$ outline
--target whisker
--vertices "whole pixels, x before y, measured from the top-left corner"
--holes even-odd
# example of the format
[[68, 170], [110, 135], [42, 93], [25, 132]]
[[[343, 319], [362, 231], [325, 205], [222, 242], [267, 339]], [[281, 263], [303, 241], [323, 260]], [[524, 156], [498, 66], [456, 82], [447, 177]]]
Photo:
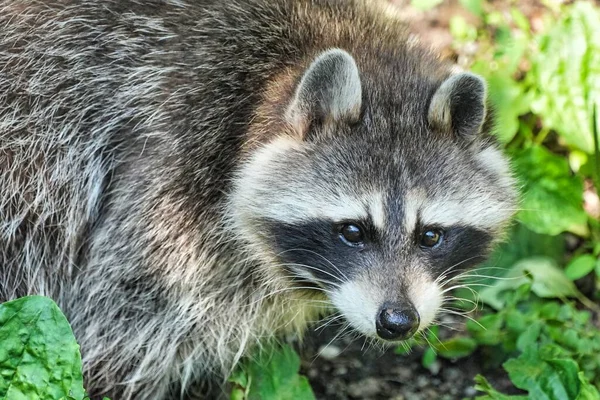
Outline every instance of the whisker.
[[[288, 266], [293, 267], [299, 267], [314, 270], [318, 272], [320, 272], [330, 276], [335, 279], [341, 283], [343, 283], [343, 281], [337, 276], [327, 271], [317, 267], [305, 264], [293, 263], [282, 263], [276, 265], [286, 267]], [[332, 282], [327, 280], [315, 277], [313, 278], [316, 279], [320, 279], [325, 283], [335, 286], [339, 288], [341, 286], [340, 284], [336, 282]]]
[[472, 256], [453, 265], [449, 267], [441, 273], [439, 277], [433, 282], [437, 284], [441, 281], [439, 280], [445, 279], [446, 275], [447, 272], [460, 265], [473, 259], [482, 257], [484, 256]]
[[451, 314], [459, 316], [464, 317], [470, 320], [482, 328], [482, 329], [487, 330], [483, 325], [476, 320], [465, 313], [455, 312], [457, 311], [450, 310], [443, 308], [441, 311]]
[[335, 314], [330, 317], [327, 317], [324, 322], [314, 329], [317, 333], [320, 329], [321, 330], [335, 322], [340, 322], [338, 321], [343, 320], [344, 316], [340, 314], [335, 316]]
[[290, 249], [280, 252], [279, 255], [281, 255], [291, 251], [304, 251], [315, 255], [321, 258], [334, 268], [337, 272], [339, 272], [342, 277], [347, 281], [349, 280], [347, 276], [333, 263], [325, 257], [322, 255], [318, 253], [311, 250], [305, 249], [296, 248], [294, 249]]
[[437, 356], [437, 348], [428, 340], [427, 336], [426, 336], [424, 331], [421, 331], [420, 333], [423, 338], [426, 342], [429, 347], [430, 348], [431, 348], [435, 355], [436, 354]]

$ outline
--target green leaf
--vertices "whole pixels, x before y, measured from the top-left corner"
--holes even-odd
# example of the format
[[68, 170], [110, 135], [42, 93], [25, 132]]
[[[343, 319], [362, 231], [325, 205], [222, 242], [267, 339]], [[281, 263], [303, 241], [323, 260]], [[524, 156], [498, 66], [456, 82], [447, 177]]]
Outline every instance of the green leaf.
[[503, 365], [513, 383], [518, 388], [529, 391], [529, 398], [544, 400], [551, 400], [574, 399], [578, 396], [581, 389], [581, 384], [579, 378], [578, 364], [574, 361], [569, 359], [558, 359], [542, 360], [537, 352], [533, 351], [529, 351], [522, 354], [516, 359], [511, 359], [505, 362]]
[[548, 302], [542, 306], [539, 310], [539, 317], [546, 319], [562, 321], [559, 316], [559, 312], [561, 311], [561, 305], [556, 302]]
[[530, 322], [529, 320], [530, 318], [528, 314], [526, 314], [515, 308], [508, 308], [505, 313], [506, 325], [506, 330], [519, 335], [527, 330], [529, 326]]
[[421, 362], [422, 366], [427, 369], [431, 367], [436, 360], [437, 358], [436, 352], [430, 347], [428, 347], [423, 354]]
[[522, 285], [531, 282], [531, 290], [538, 296], [544, 298], [561, 298], [574, 297], [579, 294], [573, 282], [566, 277], [564, 273], [556, 264], [552, 259], [541, 257], [532, 257], [518, 262], [505, 276], [502, 280], [498, 280], [495, 284], [480, 291], [480, 299], [485, 303], [496, 309], [501, 310], [504, 306], [505, 300], [502, 296], [502, 292], [509, 291], [513, 291]]
[[587, 233], [587, 216], [583, 208], [583, 184], [579, 176], [572, 176], [567, 160], [561, 157], [554, 155], [541, 146], [535, 146], [514, 154], [513, 160], [520, 182], [524, 188], [521, 205], [523, 209], [516, 217], [532, 231], [543, 234], [556, 235], [565, 231], [570, 231], [582, 235]]
[[520, 122], [519, 116], [525, 114], [529, 108], [529, 102], [521, 86], [509, 75], [504, 70], [486, 76], [489, 92], [489, 98], [493, 105], [496, 113], [496, 124], [494, 132], [496, 137], [503, 143], [507, 143], [511, 141], [518, 132]]
[[[547, 257], [558, 262], [562, 260], [565, 252], [565, 240], [563, 235], [558, 235], [554, 236], [535, 233], [522, 224], [516, 223], [510, 233], [509, 240], [497, 247], [487, 262], [477, 269], [476, 273], [491, 276], [502, 276], [520, 260], [526, 258], [536, 256], [542, 256]], [[495, 282], [495, 279], [483, 280], [477, 277], [477, 282], [486, 284]]]
[[39, 296], [31, 296], [0, 304], [0, 378], [0, 398], [13, 399], [50, 399], [73, 398], [78, 400], [84, 397], [81, 359], [78, 347], [67, 319], [51, 299]]
[[[239, 375], [232, 377], [232, 381], [239, 385], [232, 395], [237, 399], [260, 400], [272, 399], [289, 400], [314, 400], [315, 398], [307, 379], [298, 373], [300, 366], [300, 359], [294, 350], [290, 346], [276, 347], [266, 346], [260, 352], [257, 359], [249, 361], [242, 367], [245, 371], [244, 378]], [[245, 388], [245, 397], [240, 397], [242, 393]], [[249, 386], [243, 388], [244, 384]]]
[[470, 320], [467, 321], [467, 327], [469, 332], [476, 341], [480, 344], [490, 346], [500, 344], [502, 340], [502, 334], [501, 330], [503, 323], [503, 315], [495, 313], [491, 314], [485, 315], [478, 319], [476, 323]]
[[531, 109], [541, 117], [545, 127], [556, 130], [568, 144], [589, 154], [593, 154], [593, 141], [590, 121], [592, 121], [592, 103], [598, 99], [600, 95], [600, 24], [600, 12], [590, 1], [578, 1], [564, 13], [560, 21], [554, 24], [551, 30], [537, 40], [540, 44], [539, 51], [532, 61], [531, 77], [535, 96]]
[[436, 348], [439, 356], [449, 359], [455, 359], [462, 358], [468, 356], [474, 352], [477, 347], [477, 343], [474, 339], [467, 337], [455, 337], [448, 340], [441, 342]]
[[581, 389], [579, 394], [576, 400], [595, 400], [600, 399], [600, 393], [596, 387], [592, 385], [589, 381], [585, 376], [584, 372], [579, 372], [578, 374], [579, 380], [581, 384]]
[[563, 271], [551, 260], [545, 258], [537, 257], [524, 260], [519, 263], [512, 269], [507, 278], [516, 277], [526, 273], [532, 281], [531, 290], [538, 296], [544, 298], [563, 298], [575, 296], [578, 294], [577, 290], [574, 284], [565, 276]]
[[511, 396], [503, 394], [497, 391], [487, 380], [484, 376], [479, 374], [474, 377], [475, 384], [474, 388], [479, 391], [486, 393], [486, 396], [480, 396], [476, 398], [479, 400], [525, 400], [528, 398], [524, 396]]
[[524, 332], [518, 337], [517, 343], [517, 347], [520, 351], [525, 352], [536, 344], [541, 332], [542, 328], [542, 324], [540, 321], [536, 321], [528, 326]]
[[565, 270], [565, 275], [570, 279], [574, 281], [583, 277], [593, 271], [596, 266], [597, 262], [596, 258], [589, 254], [585, 254], [574, 258], [570, 261]]

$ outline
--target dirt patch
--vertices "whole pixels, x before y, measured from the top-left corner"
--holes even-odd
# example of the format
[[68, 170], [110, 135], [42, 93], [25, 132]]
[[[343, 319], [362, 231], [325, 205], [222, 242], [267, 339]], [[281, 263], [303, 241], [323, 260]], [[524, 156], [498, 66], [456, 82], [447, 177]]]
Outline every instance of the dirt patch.
[[[430, 368], [424, 368], [421, 363], [424, 348], [418, 348], [407, 355], [395, 354], [395, 346], [385, 349], [375, 348], [366, 344], [364, 338], [348, 335], [337, 338], [339, 327], [328, 327], [318, 331], [311, 331], [300, 351], [302, 358], [302, 373], [308, 377], [317, 399], [337, 400], [360, 399], [383, 400], [425, 400], [438, 399], [442, 400], [467, 399], [475, 397], [478, 393], [474, 388], [473, 377], [479, 373], [484, 374], [497, 389], [510, 393], [514, 388], [498, 362], [493, 363], [493, 355], [476, 353], [467, 358], [455, 361], [438, 358]], [[441, 341], [457, 333], [443, 328], [439, 334]], [[445, 322], [455, 324], [461, 323], [450, 317], [445, 317]]]

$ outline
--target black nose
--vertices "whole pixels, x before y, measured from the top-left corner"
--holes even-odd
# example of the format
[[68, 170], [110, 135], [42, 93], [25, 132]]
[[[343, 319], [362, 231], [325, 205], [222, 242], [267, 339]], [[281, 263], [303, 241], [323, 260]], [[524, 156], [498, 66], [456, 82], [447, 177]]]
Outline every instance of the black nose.
[[376, 329], [379, 337], [386, 340], [402, 340], [410, 338], [415, 333], [419, 326], [420, 319], [418, 313], [411, 307], [398, 307], [385, 305], [382, 309], [379, 314], [376, 321]]

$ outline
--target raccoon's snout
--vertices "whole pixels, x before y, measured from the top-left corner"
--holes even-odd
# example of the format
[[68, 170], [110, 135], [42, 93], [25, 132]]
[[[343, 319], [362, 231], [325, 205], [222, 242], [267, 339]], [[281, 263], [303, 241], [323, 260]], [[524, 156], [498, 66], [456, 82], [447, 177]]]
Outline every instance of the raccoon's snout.
[[416, 310], [412, 307], [401, 307], [398, 305], [384, 305], [378, 315], [376, 321], [376, 328], [378, 336], [382, 339], [387, 340], [404, 340], [410, 338], [418, 329], [420, 322], [420, 317]]

